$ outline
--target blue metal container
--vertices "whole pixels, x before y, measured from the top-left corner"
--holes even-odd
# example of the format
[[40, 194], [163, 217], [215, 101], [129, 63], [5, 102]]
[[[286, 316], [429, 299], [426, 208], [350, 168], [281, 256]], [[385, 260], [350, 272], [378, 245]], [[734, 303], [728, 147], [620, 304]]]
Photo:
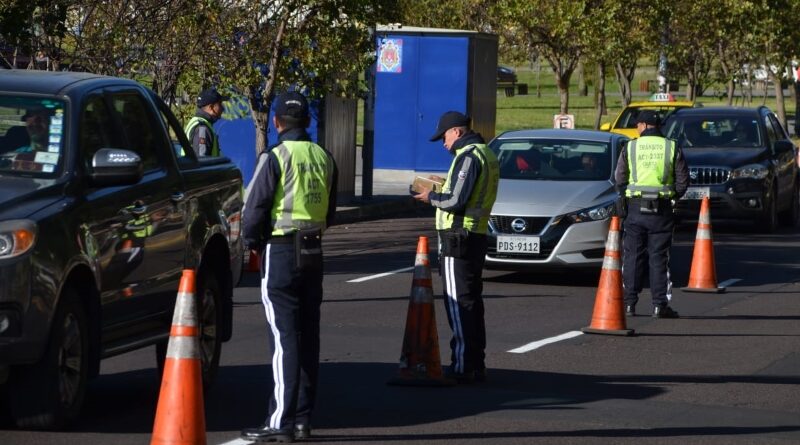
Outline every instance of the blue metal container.
[[466, 113], [473, 118], [473, 129], [482, 134], [487, 141], [494, 136], [496, 104], [497, 36], [488, 34], [466, 31], [420, 28], [391, 29], [378, 27], [376, 34], [378, 56], [375, 83], [374, 140], [374, 168], [409, 171], [447, 171], [452, 159], [440, 142], [429, 142], [442, 113], [452, 110]]

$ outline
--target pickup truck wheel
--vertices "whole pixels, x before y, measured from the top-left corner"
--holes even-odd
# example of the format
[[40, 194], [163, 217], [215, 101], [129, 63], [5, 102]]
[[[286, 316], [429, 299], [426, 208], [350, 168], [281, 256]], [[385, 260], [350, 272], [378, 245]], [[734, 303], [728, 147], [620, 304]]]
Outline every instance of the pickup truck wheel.
[[800, 218], [800, 185], [795, 185], [792, 194], [791, 198], [791, 202], [789, 208], [780, 214], [780, 221], [784, 226], [793, 227], [795, 226]]
[[9, 397], [11, 413], [18, 427], [34, 429], [59, 429], [76, 419], [81, 409], [85, 395], [88, 377], [88, 326], [87, 317], [75, 290], [67, 288], [63, 296], [54, 317], [48, 344], [42, 360], [35, 365], [18, 367], [13, 373]]
[[[221, 353], [221, 343], [218, 333], [222, 318], [221, 307], [222, 293], [217, 276], [205, 267], [201, 267], [197, 275], [198, 322], [200, 329], [200, 352], [203, 383], [205, 390], [211, 387], [216, 377]], [[156, 343], [156, 356], [159, 376], [163, 375], [164, 364], [166, 356], [168, 341]]]

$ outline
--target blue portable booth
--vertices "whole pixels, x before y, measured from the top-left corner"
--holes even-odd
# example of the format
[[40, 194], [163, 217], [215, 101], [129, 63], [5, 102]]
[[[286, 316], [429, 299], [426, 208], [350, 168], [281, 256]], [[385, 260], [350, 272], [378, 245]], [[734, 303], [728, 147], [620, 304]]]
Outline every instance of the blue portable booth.
[[441, 114], [450, 110], [464, 112], [472, 118], [472, 127], [488, 141], [494, 136], [496, 111], [497, 35], [460, 30], [402, 27], [380, 27], [376, 28], [377, 59], [375, 76], [374, 101], [374, 169], [398, 173], [407, 178], [414, 172], [440, 172], [448, 169], [452, 159], [440, 142], [429, 142]]

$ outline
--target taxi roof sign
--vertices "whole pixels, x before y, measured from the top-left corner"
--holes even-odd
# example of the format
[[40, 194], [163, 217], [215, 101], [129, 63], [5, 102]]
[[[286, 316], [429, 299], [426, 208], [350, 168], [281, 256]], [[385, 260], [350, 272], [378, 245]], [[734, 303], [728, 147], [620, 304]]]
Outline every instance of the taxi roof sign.
[[656, 93], [651, 96], [649, 100], [653, 102], [674, 102], [675, 100], [674, 96], [670, 93]]

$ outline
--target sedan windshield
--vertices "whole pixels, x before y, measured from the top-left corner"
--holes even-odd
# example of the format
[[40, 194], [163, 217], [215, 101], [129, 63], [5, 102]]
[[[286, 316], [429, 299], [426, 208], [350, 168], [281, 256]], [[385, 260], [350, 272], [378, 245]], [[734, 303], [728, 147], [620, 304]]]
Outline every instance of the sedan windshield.
[[54, 176], [63, 157], [64, 115], [64, 102], [59, 100], [16, 96], [0, 96], [0, 174], [13, 174], [39, 176]]
[[584, 141], [565, 139], [517, 139], [513, 140], [495, 140], [491, 146], [497, 155], [500, 166], [500, 178], [507, 179], [551, 180], [570, 181], [606, 180], [610, 178], [612, 161], [611, 148], [609, 142]]
[[683, 116], [674, 118], [665, 126], [664, 133], [667, 138], [675, 140], [681, 148], [688, 149], [699, 147], [705, 148], [756, 147], [761, 147], [765, 146], [758, 124], [757, 120], [752, 117], [722, 116]]

